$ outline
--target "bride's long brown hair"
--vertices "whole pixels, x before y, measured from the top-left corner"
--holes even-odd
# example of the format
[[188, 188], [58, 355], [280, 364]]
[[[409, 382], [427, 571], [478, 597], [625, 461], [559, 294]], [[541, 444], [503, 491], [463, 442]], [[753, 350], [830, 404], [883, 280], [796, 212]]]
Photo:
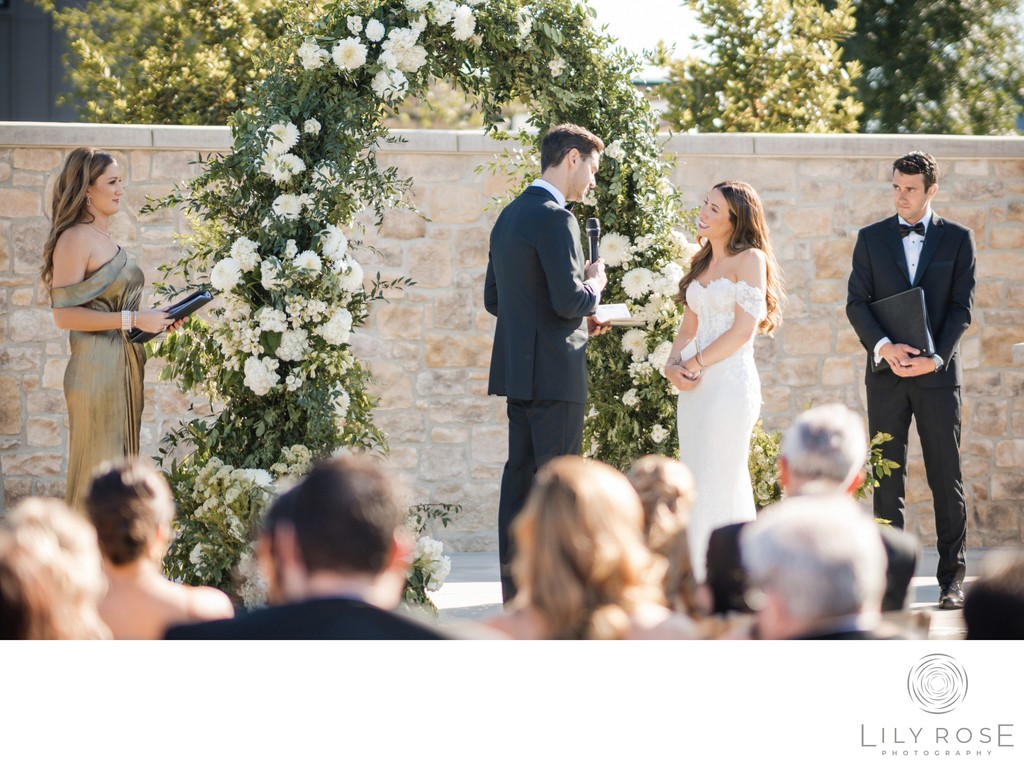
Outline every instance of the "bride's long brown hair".
[[52, 287], [53, 254], [57, 240], [64, 231], [79, 223], [91, 223], [95, 218], [87, 209], [88, 187], [96, 181], [115, 160], [110, 154], [90, 148], [82, 147], [74, 150], [68, 155], [52, 190], [51, 203], [51, 229], [43, 250], [43, 264], [40, 275], [48, 289]]
[[[784, 297], [784, 287], [782, 277], [772, 247], [762, 204], [755, 190], [748, 184], [742, 181], [730, 180], [718, 183], [712, 188], [721, 192], [726, 201], [733, 230], [730, 240], [726, 246], [726, 256], [732, 256], [751, 248], [756, 248], [764, 252], [766, 259], [767, 279], [766, 292], [767, 316], [758, 324], [758, 333], [772, 335], [781, 322], [781, 303]], [[680, 282], [677, 302], [684, 305], [687, 287], [709, 269], [712, 257], [711, 241], [705, 241], [700, 251], [693, 256], [689, 269]]]

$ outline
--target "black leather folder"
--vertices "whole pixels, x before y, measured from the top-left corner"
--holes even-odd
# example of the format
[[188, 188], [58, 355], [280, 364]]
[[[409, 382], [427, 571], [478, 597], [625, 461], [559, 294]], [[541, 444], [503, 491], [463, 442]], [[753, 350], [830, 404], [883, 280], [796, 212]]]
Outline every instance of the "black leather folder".
[[[184, 299], [163, 309], [176, 321], [184, 318], [190, 315], [214, 299], [209, 291], [204, 290], [195, 292]], [[131, 341], [137, 343], [144, 343], [156, 337], [161, 333], [146, 332], [137, 328], [129, 332], [128, 336]]]
[[[871, 303], [870, 307], [875, 317], [893, 343], [903, 343], [919, 350], [921, 356], [934, 356], [935, 346], [930, 328], [925, 300], [925, 294], [923, 288], [917, 287]], [[874, 373], [888, 369], [889, 365], [884, 358], [876, 364], [872, 355], [872, 366]]]

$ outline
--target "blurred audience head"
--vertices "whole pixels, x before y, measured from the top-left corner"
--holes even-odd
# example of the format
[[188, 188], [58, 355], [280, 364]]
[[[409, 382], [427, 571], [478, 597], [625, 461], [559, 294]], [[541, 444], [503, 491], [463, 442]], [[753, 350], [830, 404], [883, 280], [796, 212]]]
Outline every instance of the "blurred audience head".
[[345, 455], [316, 465], [298, 484], [277, 498], [267, 513], [262, 537], [261, 558], [270, 588], [270, 600], [277, 603], [303, 600], [341, 580], [372, 581], [382, 586], [387, 609], [395, 606], [400, 599], [411, 548], [411, 536], [406, 526], [407, 513], [398, 500], [392, 481], [374, 459], [365, 456]]
[[85, 520], [71, 511], [60, 500], [29, 498], [16, 505], [7, 515], [0, 518], [0, 639], [84, 639], [109, 638], [109, 631], [98, 615], [97, 604], [106, 587], [94, 530]]
[[779, 459], [780, 481], [786, 494], [790, 496], [832, 493], [853, 493], [863, 481], [868, 449], [867, 435], [862, 417], [840, 404], [827, 404], [809, 409], [797, 417], [782, 439]]
[[521, 589], [517, 601], [526, 603], [539, 614], [549, 638], [622, 638], [629, 629], [630, 615], [639, 603], [665, 603], [660, 586], [665, 567], [652, 556], [643, 539], [644, 513], [639, 497], [625, 476], [606, 464], [570, 455], [550, 460], [538, 473], [532, 491], [513, 528], [518, 553], [513, 563], [513, 574]]
[[757, 591], [756, 603], [760, 636], [767, 640], [819, 634], [840, 630], [841, 619], [859, 616], [873, 617], [879, 614], [886, 583], [886, 554], [876, 526], [851, 499], [838, 495], [786, 499], [763, 513], [759, 519], [743, 528], [740, 539], [742, 557], [748, 573], [750, 585]]
[[173, 496], [164, 476], [154, 468], [138, 460], [103, 464], [93, 478], [84, 502], [86, 511], [96, 530], [101, 552], [106, 560], [114, 566], [124, 566], [143, 558], [162, 559], [170, 542], [171, 532], [175, 509]]
[[1024, 639], [1024, 550], [990, 552], [982, 561], [979, 575], [966, 591], [963, 615], [967, 628], [967, 639]]
[[666, 560], [667, 566], [664, 589], [670, 606], [695, 616], [707, 610], [701, 603], [697, 584], [692, 567], [688, 537], [691, 510], [696, 496], [695, 482], [691, 471], [683, 462], [659, 455], [647, 455], [635, 461], [626, 476], [640, 498], [644, 514], [644, 533], [649, 549]]

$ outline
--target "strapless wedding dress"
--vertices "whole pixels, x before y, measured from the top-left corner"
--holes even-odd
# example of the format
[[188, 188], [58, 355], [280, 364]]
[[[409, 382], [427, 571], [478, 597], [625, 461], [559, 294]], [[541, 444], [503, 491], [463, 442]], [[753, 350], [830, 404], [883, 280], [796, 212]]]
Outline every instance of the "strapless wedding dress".
[[[693, 471], [697, 494], [689, 530], [689, 540], [694, 570], [698, 581], [705, 580], [707, 544], [712, 530], [730, 523], [753, 520], [756, 512], [748, 467], [749, 442], [761, 409], [761, 386], [754, 359], [753, 338], [728, 358], [706, 368], [696, 388], [679, 393], [677, 414], [681, 461]], [[760, 322], [767, 314], [765, 292], [742, 281], [734, 282], [724, 277], [712, 281], [705, 287], [695, 280], [686, 290], [687, 309], [695, 312], [698, 318], [696, 345], [702, 350], [733, 326], [737, 305]]]

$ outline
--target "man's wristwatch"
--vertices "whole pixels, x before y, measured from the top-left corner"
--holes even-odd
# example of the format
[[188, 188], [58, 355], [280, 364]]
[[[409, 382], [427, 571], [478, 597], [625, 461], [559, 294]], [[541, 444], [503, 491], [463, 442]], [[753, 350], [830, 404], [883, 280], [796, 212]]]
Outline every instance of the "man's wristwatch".
[[941, 357], [937, 355], [934, 355], [931, 357], [936, 366], [935, 368], [935, 372], [939, 372], [943, 367], [943, 361]]

